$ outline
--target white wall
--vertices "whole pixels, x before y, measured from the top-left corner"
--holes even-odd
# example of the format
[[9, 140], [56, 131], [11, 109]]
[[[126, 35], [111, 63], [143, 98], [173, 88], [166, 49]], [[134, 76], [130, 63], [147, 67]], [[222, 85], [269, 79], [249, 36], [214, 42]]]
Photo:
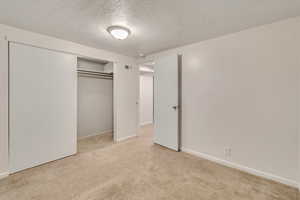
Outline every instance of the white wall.
[[88, 77], [80, 76], [78, 79], [78, 137], [81, 138], [106, 132], [109, 132], [113, 130], [113, 80], [103, 79]]
[[[268, 25], [187, 46], [148, 56], [147, 60], [155, 59], [155, 57], [173, 53], [183, 54], [182, 95], [182, 142], [184, 150], [232, 166], [290, 185], [297, 186], [298, 178], [298, 155], [297, 151], [298, 141], [298, 107], [300, 55], [300, 17]], [[224, 148], [232, 148], [232, 154], [229, 158], [224, 156]]]
[[93, 71], [97, 71], [104, 72], [104, 70], [105, 64], [98, 63], [96, 62], [90, 61], [83, 59], [78, 58], [77, 61], [78, 68], [81, 69]]
[[151, 124], [153, 121], [153, 74], [149, 73], [147, 74], [141, 74], [140, 77], [140, 125], [142, 125]]
[[104, 72], [109, 73], [113, 73], [113, 64], [114, 63], [110, 62], [104, 65]]
[[139, 70], [137, 66], [131, 65], [129, 69], [126, 69], [124, 63], [114, 63], [114, 83], [113, 87], [114, 97], [114, 140], [117, 141], [121, 141], [128, 138], [136, 136], [138, 131], [139, 125], [138, 123], [139, 119], [139, 107], [138, 103], [139, 99]]
[[[8, 131], [7, 127], [8, 119], [7, 111], [8, 105], [8, 84], [7, 80], [8, 74], [8, 65], [7, 61], [8, 55], [8, 49], [3, 38], [7, 38], [8, 41], [12, 41], [53, 50], [60, 51], [77, 55], [83, 57], [95, 59], [104, 60], [115, 62], [121, 62], [125, 64], [129, 64], [135, 66], [136, 63], [134, 58], [129, 57], [118, 54], [104, 50], [92, 48], [71, 42], [51, 37], [44, 35], [31, 32], [0, 24], [0, 39], [1, 43], [0, 47], [1, 77], [0, 82], [1, 80], [1, 94], [0, 98], [1, 112], [0, 123], [1, 127], [0, 131], [0, 178], [8, 174]], [[122, 117], [116, 122], [126, 124], [129, 119]], [[117, 87], [113, 93], [117, 95], [120, 91]], [[119, 115], [120, 111], [116, 109], [114, 109], [115, 115]], [[126, 104], [124, 103], [117, 108], [121, 110]], [[117, 77], [122, 79], [122, 73]], [[126, 79], [122, 81], [126, 81]]]

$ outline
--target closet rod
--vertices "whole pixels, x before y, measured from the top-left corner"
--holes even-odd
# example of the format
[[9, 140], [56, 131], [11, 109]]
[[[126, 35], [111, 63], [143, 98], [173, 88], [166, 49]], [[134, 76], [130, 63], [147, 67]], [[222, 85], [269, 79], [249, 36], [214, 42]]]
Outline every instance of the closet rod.
[[111, 73], [107, 73], [94, 71], [84, 70], [77, 70], [78, 74], [81, 76], [96, 78], [109, 79], [113, 79], [113, 74]]
[[81, 70], [77, 70], [78, 73], [93, 74], [102, 75], [109, 76], [113, 76], [113, 73], [108, 73], [95, 71], [83, 70], [79, 69]]
[[84, 74], [78, 73], [78, 76], [85, 77], [96, 78], [100, 79], [104, 79], [113, 80], [113, 77], [105, 76], [96, 75], [92, 74]]
[[81, 72], [77, 73], [80, 74], [93, 75], [98, 76], [109, 77], [113, 77], [113, 76], [108, 74], [104, 74], [90, 73]]

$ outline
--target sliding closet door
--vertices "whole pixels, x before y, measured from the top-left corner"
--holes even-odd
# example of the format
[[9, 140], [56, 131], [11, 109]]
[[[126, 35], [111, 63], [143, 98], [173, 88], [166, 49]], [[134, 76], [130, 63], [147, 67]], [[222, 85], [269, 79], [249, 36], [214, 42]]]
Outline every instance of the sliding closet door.
[[76, 117], [77, 81], [76, 64], [77, 60], [76, 56], [44, 49], [14, 43], [10, 43], [9, 68], [9, 94], [9, 116], [10, 136], [9, 140], [10, 150], [10, 173], [15, 172], [61, 158], [71, 155], [76, 153], [76, 145], [77, 135], [76, 131], [77, 123]]

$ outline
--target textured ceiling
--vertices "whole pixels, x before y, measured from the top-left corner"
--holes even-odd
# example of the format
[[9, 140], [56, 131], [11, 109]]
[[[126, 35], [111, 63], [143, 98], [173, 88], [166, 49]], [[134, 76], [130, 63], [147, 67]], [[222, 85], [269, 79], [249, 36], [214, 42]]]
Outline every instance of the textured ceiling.
[[[147, 54], [211, 38], [283, 19], [300, 15], [300, 0], [0, 0], [0, 23], [1, 23], [48, 35], [94, 47], [109, 50], [131, 56], [138, 56], [139, 53]], [[111, 25], [122, 25], [131, 29], [132, 35], [126, 40], [122, 41], [113, 39], [106, 31], [106, 28]]]

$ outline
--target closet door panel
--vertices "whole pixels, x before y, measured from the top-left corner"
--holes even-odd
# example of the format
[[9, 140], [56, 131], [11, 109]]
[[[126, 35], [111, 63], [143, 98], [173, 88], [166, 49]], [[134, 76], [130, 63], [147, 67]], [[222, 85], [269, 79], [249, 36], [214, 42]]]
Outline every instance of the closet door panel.
[[9, 140], [10, 158], [10, 173], [15, 172], [68, 156], [76, 153], [77, 139], [77, 119], [76, 115], [77, 83], [77, 79], [76, 66], [77, 60], [76, 56], [44, 49], [14, 43], [10, 43], [10, 52], [9, 59], [10, 63], [9, 88], [9, 110], [10, 136]]

